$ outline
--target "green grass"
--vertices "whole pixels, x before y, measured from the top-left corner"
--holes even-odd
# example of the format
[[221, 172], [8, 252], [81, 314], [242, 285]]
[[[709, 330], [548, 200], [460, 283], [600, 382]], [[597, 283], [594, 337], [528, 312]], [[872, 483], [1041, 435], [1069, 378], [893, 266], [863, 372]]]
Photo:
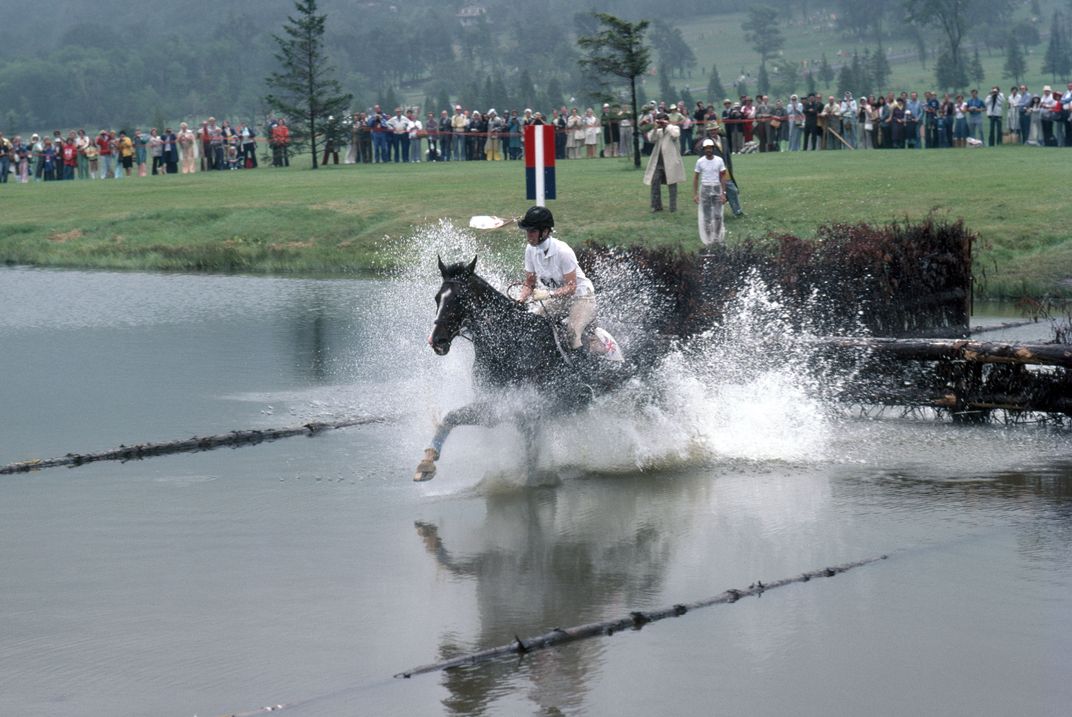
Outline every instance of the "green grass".
[[[419, 226], [445, 218], [464, 225], [472, 214], [520, 215], [525, 209], [523, 168], [520, 162], [327, 167], [313, 172], [302, 167], [121, 180], [2, 185], [0, 192], [4, 222], [0, 237], [0, 261], [44, 266], [264, 273], [357, 273], [383, 268], [402, 253], [387, 250]], [[917, 219], [931, 212], [948, 219], [960, 218], [982, 238], [976, 253], [981, 296], [1041, 295], [1067, 284], [1072, 274], [1072, 238], [1063, 227], [1067, 204], [1067, 151], [1010, 146], [997, 149], [794, 153], [737, 157], [735, 167], [746, 217], [728, 220], [730, 244], [779, 232], [811, 237], [820, 223]], [[699, 249], [690, 186], [682, 188], [680, 212], [651, 215], [642, 176], [626, 160], [579, 160], [560, 163], [557, 173], [559, 199], [551, 202], [562, 237], [573, 244], [591, 240], [617, 245], [676, 245]], [[523, 243], [515, 229], [493, 231], [493, 242], [506, 256], [519, 259]], [[686, 160], [690, 181], [693, 159]]]

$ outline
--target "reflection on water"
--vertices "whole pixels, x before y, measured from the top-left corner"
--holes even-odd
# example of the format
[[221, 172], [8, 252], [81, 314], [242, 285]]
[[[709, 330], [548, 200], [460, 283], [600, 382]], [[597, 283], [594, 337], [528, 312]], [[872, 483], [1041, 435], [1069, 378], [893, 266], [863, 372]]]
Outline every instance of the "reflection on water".
[[[809, 377], [791, 350], [777, 367], [761, 361], [761, 334], [776, 324], [777, 302], [753, 286], [725, 336], [669, 358], [655, 382], [546, 427], [540, 468], [559, 479], [554, 486], [523, 488], [513, 428], [457, 431], [434, 482], [416, 487], [408, 479], [436, 417], [474, 395], [464, 349], [439, 360], [425, 346], [435, 282], [434, 250], [427, 267], [388, 282], [0, 270], [0, 372], [16, 379], [0, 383], [0, 459], [5, 462], [132, 443], [358, 414], [391, 415], [394, 422], [246, 448], [8, 477], [0, 481], [0, 715], [230, 714], [270, 704], [297, 702], [292, 715], [533, 714], [706, 714], [712, 711], [797, 714], [1063, 714], [1072, 694], [1062, 671], [1072, 655], [1072, 445], [1067, 432], [1032, 426], [958, 426], [909, 419], [855, 419], [824, 400], [840, 376]], [[884, 553], [893, 555], [883, 564], [602, 639], [437, 675], [394, 681], [399, 670], [551, 630], [714, 595], [726, 589]], [[437, 234], [445, 259], [475, 251], [471, 239]]]

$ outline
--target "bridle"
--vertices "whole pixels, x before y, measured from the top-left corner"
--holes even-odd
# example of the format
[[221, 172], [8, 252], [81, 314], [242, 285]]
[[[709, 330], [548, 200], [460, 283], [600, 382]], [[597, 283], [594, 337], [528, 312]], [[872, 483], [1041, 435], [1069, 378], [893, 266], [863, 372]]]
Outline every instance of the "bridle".
[[[441, 291], [437, 299], [439, 303], [439, 311], [432, 324], [437, 327], [442, 327], [449, 332], [448, 339], [463, 338], [472, 342], [472, 337], [465, 332], [469, 322], [469, 317], [467, 316], [457, 321], [457, 330], [451, 328], [456, 319], [443, 317], [443, 311], [444, 307], [443, 300], [446, 294]], [[462, 279], [454, 278], [443, 280], [443, 285], [450, 291], [456, 291], [459, 296], [468, 288], [467, 282]]]

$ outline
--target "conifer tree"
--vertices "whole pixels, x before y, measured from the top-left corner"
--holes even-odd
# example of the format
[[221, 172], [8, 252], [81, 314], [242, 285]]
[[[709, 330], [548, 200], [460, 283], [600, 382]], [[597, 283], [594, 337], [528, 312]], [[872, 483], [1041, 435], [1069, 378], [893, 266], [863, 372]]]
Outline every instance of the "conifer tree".
[[1023, 49], [1019, 42], [1012, 32], [1006, 37], [1006, 52], [1005, 61], [1003, 69], [1005, 77], [1013, 80], [1018, 83], [1022, 80], [1026, 72], [1026, 63]]
[[312, 155], [312, 168], [317, 169], [317, 141], [324, 134], [323, 125], [327, 117], [346, 113], [353, 95], [343, 93], [339, 84], [334, 78], [334, 68], [328, 63], [324, 43], [326, 16], [317, 13], [317, 0], [294, 0], [298, 17], [290, 17], [283, 27], [284, 37], [273, 36], [279, 48], [275, 56], [281, 66], [281, 71], [270, 75], [266, 81], [272, 92], [264, 99], [270, 108], [287, 119], [293, 144], [310, 146]]
[[[650, 49], [644, 41], [644, 34], [649, 24], [646, 20], [632, 23], [606, 13], [596, 13], [592, 16], [602, 27], [595, 33], [579, 36], [577, 43], [585, 55], [580, 61], [581, 66], [595, 71], [600, 75], [610, 75], [629, 81], [632, 117], [638, 117], [637, 96], [637, 79], [646, 72], [650, 64]], [[633, 132], [634, 167], [640, 168], [639, 132]]]
[[707, 92], [708, 90], [708, 100], [712, 102], [719, 103], [722, 99], [726, 97], [726, 91], [723, 85], [716, 65], [712, 65], [711, 74], [708, 83]]

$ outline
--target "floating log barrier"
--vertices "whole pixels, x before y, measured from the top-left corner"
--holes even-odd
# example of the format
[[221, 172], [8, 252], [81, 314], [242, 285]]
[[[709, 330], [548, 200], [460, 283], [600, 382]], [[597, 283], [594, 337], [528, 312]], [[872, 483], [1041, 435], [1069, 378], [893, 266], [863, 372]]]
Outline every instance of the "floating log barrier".
[[985, 420], [995, 411], [1004, 411], [1006, 419], [1022, 420], [1032, 414], [1050, 414], [1041, 418], [1061, 421], [1072, 415], [1072, 345], [1044, 343], [1002, 343], [952, 339], [911, 339], [831, 337], [818, 340], [816, 344], [832, 351], [858, 351], [866, 356], [859, 368], [860, 380], [844, 389], [840, 399], [856, 403], [911, 407], [926, 407], [950, 412], [955, 420]]
[[832, 577], [849, 570], [886, 559], [886, 555], [875, 557], [804, 573], [798, 576], [767, 583], [757, 581], [747, 588], [726, 590], [718, 595], [691, 603], [679, 604], [648, 612], [635, 611], [622, 618], [567, 628], [556, 628], [544, 634], [524, 640], [519, 637], [509, 644], [416, 667], [396, 674], [395, 678], [407, 678], [426, 673], [467, 666], [510, 655], [520, 655], [583, 639], [600, 636], [609, 636], [626, 629], [639, 629], [649, 623], [672, 617], [680, 617], [691, 610], [721, 604], [731, 604], [745, 597], [758, 597], [765, 592], [795, 583], [807, 582], [814, 578]]
[[1041, 343], [1022, 343], [1010, 344], [959, 339], [911, 339], [852, 337], [831, 337], [820, 340], [836, 348], [865, 350], [903, 360], [929, 361], [948, 360], [958, 360], [977, 363], [991, 363], [1058, 366], [1072, 369], [1072, 345]]
[[15, 474], [62, 466], [75, 467], [94, 462], [115, 460], [122, 461], [135, 460], [177, 453], [205, 451], [223, 447], [237, 447], [255, 445], [263, 442], [301, 435], [310, 437], [326, 431], [355, 426], [387, 422], [387, 417], [371, 416], [353, 418], [329, 422], [311, 422], [299, 426], [271, 429], [260, 429], [235, 431], [225, 434], [158, 443], [147, 443], [130, 446], [122, 445], [116, 449], [95, 453], [74, 454], [70, 453], [61, 457], [19, 462], [0, 467], [0, 475]]

